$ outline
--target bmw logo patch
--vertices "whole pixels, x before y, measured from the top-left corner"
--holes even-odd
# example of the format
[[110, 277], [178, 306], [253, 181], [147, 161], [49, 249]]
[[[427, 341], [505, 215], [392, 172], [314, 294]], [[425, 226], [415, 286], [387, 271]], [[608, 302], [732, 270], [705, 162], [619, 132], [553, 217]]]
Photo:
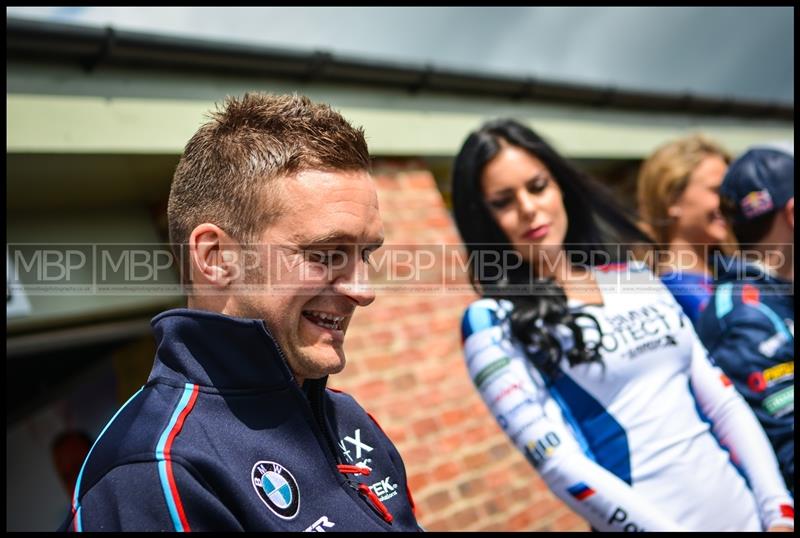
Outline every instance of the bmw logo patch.
[[293, 519], [299, 511], [300, 499], [298, 484], [292, 474], [282, 466], [276, 463], [268, 461], [259, 461], [253, 466], [251, 477], [254, 488], [261, 499], [272, 512], [282, 519]]

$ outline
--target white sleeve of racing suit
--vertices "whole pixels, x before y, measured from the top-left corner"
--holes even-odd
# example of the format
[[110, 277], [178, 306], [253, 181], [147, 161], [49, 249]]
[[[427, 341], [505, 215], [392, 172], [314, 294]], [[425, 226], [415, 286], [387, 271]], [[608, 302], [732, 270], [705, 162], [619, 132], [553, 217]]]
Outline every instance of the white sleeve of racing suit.
[[523, 349], [504, 336], [500, 326], [495, 325], [471, 334], [463, 344], [469, 373], [484, 401], [500, 425], [539, 473], [552, 492], [599, 531], [631, 531], [684, 530], [655, 505], [642, 497], [628, 484], [598, 464], [584, 453], [538, 373], [526, 360]]
[[776, 525], [794, 527], [793, 500], [786, 488], [771, 444], [751, 409], [721, 370], [712, 364], [702, 343], [695, 337], [691, 369], [691, 381], [698, 405], [711, 422], [713, 432], [722, 445], [729, 450], [732, 461], [744, 471], [757, 501], [761, 521], [765, 530]]

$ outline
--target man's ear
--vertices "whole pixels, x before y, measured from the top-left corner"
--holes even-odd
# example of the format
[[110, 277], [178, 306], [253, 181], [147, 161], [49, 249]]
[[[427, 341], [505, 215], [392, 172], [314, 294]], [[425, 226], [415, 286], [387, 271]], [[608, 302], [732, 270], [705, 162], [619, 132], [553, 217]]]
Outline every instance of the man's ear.
[[228, 287], [240, 272], [235, 262], [239, 257], [240, 245], [219, 227], [210, 223], [203, 223], [194, 228], [189, 237], [190, 274], [193, 283], [210, 285], [221, 288]]
[[788, 200], [786, 205], [783, 210], [788, 223], [792, 230], [794, 230], [794, 196]]

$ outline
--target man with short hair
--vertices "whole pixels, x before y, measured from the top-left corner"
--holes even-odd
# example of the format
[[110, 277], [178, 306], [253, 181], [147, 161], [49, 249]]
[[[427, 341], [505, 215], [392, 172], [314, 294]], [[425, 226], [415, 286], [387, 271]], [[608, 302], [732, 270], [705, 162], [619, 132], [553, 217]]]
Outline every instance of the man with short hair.
[[794, 339], [793, 272], [794, 225], [794, 154], [779, 146], [759, 146], [749, 150], [731, 164], [721, 186], [722, 210], [732, 223], [734, 232], [740, 243], [739, 255], [718, 278], [713, 298], [700, 318], [697, 328], [698, 334], [715, 361], [729, 377], [754, 410], [772, 444], [788, 488], [794, 492], [794, 410], [793, 405]]
[[188, 308], [165, 311], [151, 321], [159, 346], [148, 382], [115, 415], [89, 454], [75, 488], [72, 515], [65, 525], [74, 530], [419, 531], [401, 456], [371, 416], [349, 396], [326, 388], [327, 377], [345, 368], [344, 337], [356, 307], [369, 305], [375, 298], [366, 278], [369, 256], [384, 240], [365, 136], [331, 108], [300, 96], [248, 95], [229, 99], [189, 141], [174, 175], [168, 206], [170, 235], [188, 288]]

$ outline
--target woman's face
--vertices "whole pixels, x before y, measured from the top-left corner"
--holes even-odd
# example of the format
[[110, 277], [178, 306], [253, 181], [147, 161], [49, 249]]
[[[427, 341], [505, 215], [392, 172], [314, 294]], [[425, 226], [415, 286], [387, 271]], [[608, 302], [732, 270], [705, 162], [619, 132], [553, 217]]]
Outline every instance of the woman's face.
[[728, 167], [724, 160], [719, 155], [709, 155], [703, 159], [691, 174], [686, 187], [674, 204], [667, 210], [674, 219], [673, 235], [694, 244], [707, 244], [718, 245], [726, 240], [728, 232], [727, 226], [719, 208], [720, 200], [718, 191]]
[[503, 144], [498, 154], [485, 165], [481, 180], [484, 200], [497, 223], [515, 249], [533, 267], [536, 276], [550, 276], [559, 263], [567, 228], [568, 221], [562, 198], [562, 191], [548, 169], [542, 161], [525, 150], [512, 145]]

